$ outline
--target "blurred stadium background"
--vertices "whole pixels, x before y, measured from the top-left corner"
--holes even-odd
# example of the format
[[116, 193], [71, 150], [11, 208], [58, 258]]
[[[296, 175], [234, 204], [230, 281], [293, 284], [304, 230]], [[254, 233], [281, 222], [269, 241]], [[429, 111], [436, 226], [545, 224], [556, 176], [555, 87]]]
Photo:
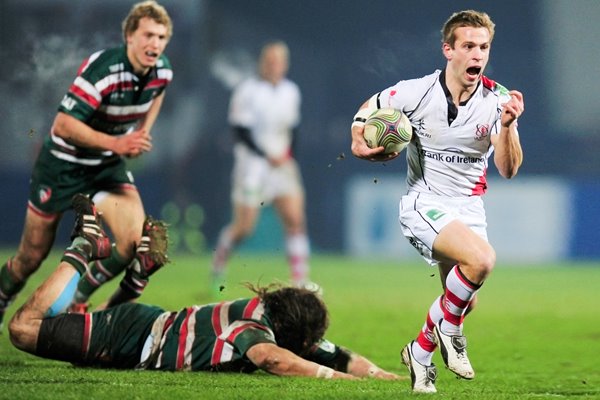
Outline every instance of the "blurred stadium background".
[[[307, 189], [307, 212], [312, 245], [315, 252], [414, 259], [416, 253], [405, 244], [396, 222], [397, 200], [404, 190], [404, 161], [376, 165], [355, 159], [350, 155], [349, 122], [363, 99], [399, 80], [421, 76], [445, 65], [440, 50], [439, 29], [451, 12], [472, 7], [488, 12], [498, 25], [487, 76], [525, 93], [526, 111], [519, 124], [526, 159], [519, 176], [510, 182], [499, 181], [493, 165], [489, 170], [490, 188], [486, 198], [491, 237], [501, 260], [541, 263], [551, 260], [600, 260], [597, 227], [600, 223], [600, 136], [597, 103], [600, 81], [596, 78], [600, 57], [595, 39], [600, 36], [600, 2], [593, 0], [563, 1], [545, 0], [489, 2], [461, 1], [327, 1], [163, 0], [174, 21], [174, 36], [166, 52], [174, 65], [175, 77], [154, 130], [155, 150], [131, 164], [149, 214], [170, 220], [177, 250], [201, 254], [211, 250], [219, 230], [229, 219], [229, 178], [232, 164], [231, 139], [225, 119], [231, 86], [254, 70], [256, 56], [263, 43], [272, 39], [284, 39], [292, 51], [290, 76], [303, 90], [303, 117], [297, 151]], [[0, 128], [3, 144], [0, 148], [0, 247], [16, 247], [21, 232], [32, 164], [43, 137], [47, 134], [58, 105], [83, 58], [97, 50], [122, 42], [120, 25], [134, 0], [0, 0]], [[256, 236], [244, 245], [246, 251], [282, 249], [281, 231], [272, 210], [266, 207]], [[58, 241], [66, 242], [69, 224], [64, 223]]]

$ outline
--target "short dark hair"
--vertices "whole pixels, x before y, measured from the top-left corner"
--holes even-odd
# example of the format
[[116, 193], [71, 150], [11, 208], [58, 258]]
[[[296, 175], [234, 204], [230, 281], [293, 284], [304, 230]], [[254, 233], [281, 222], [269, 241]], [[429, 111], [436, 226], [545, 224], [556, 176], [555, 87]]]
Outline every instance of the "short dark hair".
[[329, 325], [329, 318], [327, 309], [323, 301], [317, 293], [308, 289], [292, 287], [280, 287], [275, 290], [270, 290], [278, 285], [271, 285], [267, 287], [256, 287], [246, 284], [250, 289], [258, 294], [265, 307], [265, 313], [270, 320], [277, 345], [287, 349], [300, 356], [307, 354], [312, 347], [322, 339]]

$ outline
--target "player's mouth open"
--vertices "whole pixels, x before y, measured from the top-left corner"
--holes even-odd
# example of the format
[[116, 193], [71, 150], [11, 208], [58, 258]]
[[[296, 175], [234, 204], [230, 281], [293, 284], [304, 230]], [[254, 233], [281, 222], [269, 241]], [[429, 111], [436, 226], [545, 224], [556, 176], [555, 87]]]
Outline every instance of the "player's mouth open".
[[481, 68], [479, 67], [468, 67], [466, 71], [468, 75], [472, 76], [474, 77], [479, 75], [481, 71]]
[[150, 51], [146, 51], [145, 54], [147, 57], [154, 58], [158, 57], [158, 53], [157, 53]]

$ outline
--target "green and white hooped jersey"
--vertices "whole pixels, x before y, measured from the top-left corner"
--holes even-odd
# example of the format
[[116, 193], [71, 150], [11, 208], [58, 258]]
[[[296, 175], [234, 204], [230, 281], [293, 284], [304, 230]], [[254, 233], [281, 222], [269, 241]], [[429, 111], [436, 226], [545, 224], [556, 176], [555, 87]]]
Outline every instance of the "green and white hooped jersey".
[[[145, 117], [155, 98], [163, 92], [172, 79], [173, 74], [169, 59], [163, 54], [146, 76], [141, 77], [136, 75], [126, 53], [126, 46], [97, 51], [84, 61], [78, 71], [77, 76], [59, 105], [58, 110], [74, 117], [96, 130], [115, 136], [122, 135], [135, 129], [138, 123]], [[49, 151], [56, 157], [63, 160], [84, 165], [100, 165], [118, 157], [109, 151], [99, 151], [72, 145], [51, 132], [44, 144], [44, 150]]]
[[164, 328], [158, 354], [154, 365], [149, 366], [149, 369], [195, 371], [209, 370], [251, 372], [257, 369], [245, 356], [246, 351], [253, 345], [264, 342], [276, 343], [262, 303], [258, 298], [253, 298], [189, 307], [178, 312], [170, 325]]
[[437, 70], [432, 74], [416, 79], [401, 81], [381, 92], [378, 97], [378, 104], [380, 108], [389, 107], [403, 111], [410, 119], [413, 130], [413, 139], [407, 148], [407, 159], [408, 165], [407, 182], [408, 190], [413, 191], [451, 197], [461, 197], [485, 194], [487, 187], [486, 175], [488, 164], [488, 159], [494, 150], [489, 137], [500, 132], [501, 105], [510, 99], [507, 89], [483, 76], [476, 90], [468, 100], [456, 107], [452, 102], [443, 71]]
[[[155, 369], [175, 371], [222, 371], [250, 373], [258, 369], [245, 355], [250, 347], [260, 343], [276, 343], [270, 320], [263, 304], [258, 297], [249, 299], [243, 299], [186, 308], [178, 312], [172, 319], [171, 323], [165, 324], [160, 342], [159, 349], [153, 365], [149, 365], [147, 369]], [[339, 347], [323, 339], [311, 352], [310, 359], [325, 364], [336, 358], [340, 351]]]

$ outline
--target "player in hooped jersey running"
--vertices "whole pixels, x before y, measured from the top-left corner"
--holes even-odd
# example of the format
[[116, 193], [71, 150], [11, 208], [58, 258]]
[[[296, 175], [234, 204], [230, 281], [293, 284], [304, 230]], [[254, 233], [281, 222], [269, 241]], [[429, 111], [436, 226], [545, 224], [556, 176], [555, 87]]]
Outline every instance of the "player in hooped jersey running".
[[403, 348], [402, 358], [411, 373], [413, 391], [427, 393], [435, 392], [436, 367], [432, 362], [432, 354], [438, 346], [448, 368], [462, 378], [473, 379], [474, 371], [467, 356], [463, 324], [464, 316], [474, 305], [477, 292], [495, 266], [496, 254], [487, 239], [485, 213], [481, 196], [485, 193], [488, 162], [493, 152], [493, 161], [501, 176], [508, 179], [516, 175], [523, 158], [517, 130], [517, 120], [524, 110], [523, 96], [519, 91], [507, 89], [482, 75], [489, 58], [495, 26], [487, 14], [471, 10], [454, 13], [442, 28], [442, 51], [447, 61], [446, 67], [422, 78], [402, 81], [376, 94], [363, 104], [356, 115], [352, 127], [352, 152], [356, 157], [373, 161], [387, 161], [397, 157], [398, 153], [383, 155], [384, 148], [369, 149], [363, 137], [364, 121], [375, 109], [388, 107], [400, 110], [408, 116], [413, 127], [413, 139], [407, 148], [407, 193], [400, 201], [400, 221], [403, 232], [410, 242], [431, 265], [438, 266], [442, 280], [443, 293], [433, 301], [423, 326], [416, 339]]
[[[123, 23], [124, 46], [98, 51], [83, 62], [73, 83], [61, 102], [49, 135], [45, 140], [34, 167], [30, 184], [29, 200], [21, 242], [16, 253], [0, 268], [0, 326], [6, 308], [24, 286], [29, 276], [39, 268], [51, 249], [62, 214], [69, 208], [72, 196], [79, 191], [93, 196], [115, 240], [110, 256], [94, 265], [80, 284], [77, 299], [83, 305], [96, 288], [125, 269], [133, 259], [136, 246], [140, 240], [145, 217], [142, 201], [123, 157], [135, 157], [152, 149], [152, 138], [150, 133], [161, 107], [167, 86], [172, 79], [172, 70], [168, 59], [163, 53], [172, 33], [172, 22], [166, 10], [154, 1], [145, 1], [134, 5]], [[123, 289], [115, 301], [125, 301], [138, 296], [143, 288], [133, 282], [122, 282]], [[61, 299], [67, 306], [71, 299]]]
[[[252, 298], [186, 307], [178, 312], [165, 311], [155, 306], [133, 303], [120, 304], [104, 310], [81, 314], [57, 314], [52, 308], [58, 298], [73, 290], [68, 283], [86, 272], [89, 262], [101, 257], [108, 240], [101, 227], [98, 213], [90, 199], [82, 195], [75, 195], [74, 202], [77, 218], [72, 245], [66, 250], [58, 267], [15, 314], [9, 325], [11, 342], [19, 349], [43, 357], [84, 365], [107, 368], [128, 369], [132, 368], [174, 371], [253, 372], [259, 368], [276, 375], [345, 379], [360, 377], [383, 379], [401, 379], [397, 375], [381, 369], [363, 356], [329, 342], [322, 337], [328, 326], [328, 315], [326, 306], [316, 293], [307, 289], [291, 287], [267, 288], [249, 287], [255, 294]], [[150, 234], [145, 247], [138, 247], [135, 255], [138, 260], [161, 251]], [[148, 276], [161, 267], [160, 263], [146, 271]]]

